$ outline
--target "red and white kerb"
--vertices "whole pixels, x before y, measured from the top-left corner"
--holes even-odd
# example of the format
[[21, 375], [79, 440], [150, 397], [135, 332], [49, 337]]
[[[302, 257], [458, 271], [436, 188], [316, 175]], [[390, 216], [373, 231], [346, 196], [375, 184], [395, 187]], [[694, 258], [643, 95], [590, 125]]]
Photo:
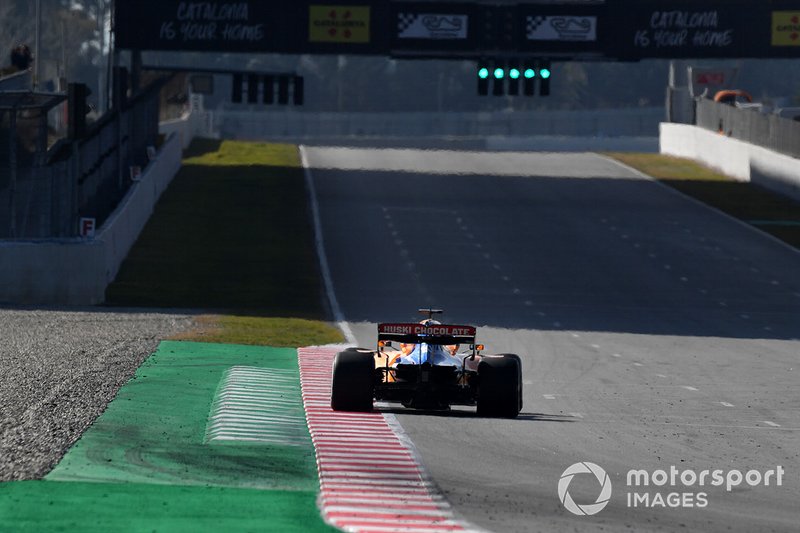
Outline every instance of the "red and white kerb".
[[302, 393], [307, 421], [315, 449], [321, 489], [320, 506], [323, 517], [327, 522], [343, 530], [362, 533], [381, 532], [423, 533], [471, 530], [469, 526], [455, 519], [449, 506], [427, 480], [426, 474], [402, 436], [396, 423], [391, 425], [384, 414], [334, 412], [330, 406], [331, 379], [332, 365], [337, 349], [311, 347], [298, 349]]

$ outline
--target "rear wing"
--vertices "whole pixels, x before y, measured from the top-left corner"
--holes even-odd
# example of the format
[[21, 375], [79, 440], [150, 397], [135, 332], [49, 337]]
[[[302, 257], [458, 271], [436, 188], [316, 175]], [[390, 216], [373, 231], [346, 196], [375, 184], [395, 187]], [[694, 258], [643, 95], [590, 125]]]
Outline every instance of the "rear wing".
[[378, 341], [392, 341], [415, 344], [424, 343], [440, 345], [463, 344], [475, 344], [476, 328], [472, 326], [460, 325], [427, 325], [416, 323], [380, 323], [378, 327]]

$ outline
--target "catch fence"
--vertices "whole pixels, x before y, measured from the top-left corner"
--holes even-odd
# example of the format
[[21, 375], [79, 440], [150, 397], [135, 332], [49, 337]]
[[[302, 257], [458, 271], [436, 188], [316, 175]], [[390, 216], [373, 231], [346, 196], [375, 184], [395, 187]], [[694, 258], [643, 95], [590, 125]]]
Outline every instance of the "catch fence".
[[50, 146], [48, 140], [62, 132], [52, 130], [53, 114], [63, 114], [66, 102], [52, 109], [50, 117], [24, 110], [0, 110], [0, 239], [39, 239], [73, 237], [79, 235], [80, 218], [93, 218], [98, 229], [117, 206], [137, 175], [137, 169], [143, 169], [148, 161], [149, 146], [155, 148], [158, 142], [159, 100], [160, 83], [156, 82], [130, 100], [118, 110], [112, 110], [88, 127], [85, 134], [76, 139], [61, 138]]
[[756, 107], [750, 108], [741, 108], [734, 106], [720, 103], [704, 98], [697, 98], [695, 110], [696, 116], [695, 123], [696, 125], [730, 137], [767, 148], [783, 154], [795, 157], [800, 157], [800, 120], [764, 113]]

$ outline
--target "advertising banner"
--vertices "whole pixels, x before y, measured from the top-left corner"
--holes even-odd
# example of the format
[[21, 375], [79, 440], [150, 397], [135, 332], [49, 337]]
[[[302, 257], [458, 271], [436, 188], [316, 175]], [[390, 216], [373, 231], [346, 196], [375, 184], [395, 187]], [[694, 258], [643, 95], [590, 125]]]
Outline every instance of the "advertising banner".
[[609, 20], [618, 29], [613, 34], [621, 55], [639, 58], [720, 58], [753, 57], [763, 52], [767, 45], [765, 11], [743, 0], [731, 0], [727, 2], [690, 2], [677, 0], [673, 2], [661, 2], [634, 4], [615, 4]]
[[552, 16], [536, 15], [527, 15], [526, 20], [526, 39], [538, 41], [597, 41], [597, 17], [593, 16], [559, 15]]
[[466, 39], [468, 35], [468, 15], [458, 14], [410, 13], [398, 13], [397, 29], [399, 39], [431, 39], [435, 40]]
[[145, 50], [193, 50], [204, 51], [221, 50], [256, 51], [280, 47], [285, 38], [274, 21], [278, 20], [280, 11], [270, 4], [251, 0], [239, 0], [212, 2], [191, 2], [171, 0], [141, 0], [134, 2], [117, 0], [115, 21], [116, 45], [120, 48], [133, 48]]
[[370, 6], [363, 6], [311, 5], [309, 9], [309, 42], [348, 43], [370, 43]]
[[796, 11], [778, 11], [772, 12], [771, 46], [800, 46], [800, 10]]

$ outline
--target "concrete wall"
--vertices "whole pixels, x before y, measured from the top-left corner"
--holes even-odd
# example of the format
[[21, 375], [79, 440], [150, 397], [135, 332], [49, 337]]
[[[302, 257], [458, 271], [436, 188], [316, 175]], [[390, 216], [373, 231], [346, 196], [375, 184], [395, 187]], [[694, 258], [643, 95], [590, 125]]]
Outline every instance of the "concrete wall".
[[215, 112], [213, 128], [224, 138], [251, 139], [266, 139], [365, 138], [434, 138], [447, 137], [464, 138], [548, 136], [583, 137], [657, 137], [659, 123], [664, 120], [666, 110], [662, 107], [627, 109], [582, 110], [552, 110], [521, 112], [448, 112], [364, 113], [309, 112], [296, 108], [285, 108], [281, 110], [265, 111], [263, 105], [246, 110], [221, 109]]
[[214, 116], [213, 112], [205, 110], [203, 95], [195, 94], [190, 95], [189, 108], [180, 118], [176, 119], [161, 121], [159, 124], [159, 133], [163, 134], [167, 137], [172, 134], [176, 134], [179, 138], [183, 149], [187, 148], [195, 136], [210, 137], [214, 136], [213, 128]]
[[195, 136], [200, 135], [208, 136], [209, 124], [211, 118], [208, 112], [192, 112], [184, 114], [181, 118], [159, 122], [159, 132], [167, 136], [174, 134], [178, 137], [180, 143], [183, 149], [187, 148]]
[[28, 70], [15, 73], [0, 79], [0, 91], [8, 91], [31, 90], [31, 82], [32, 70]]
[[661, 123], [660, 128], [660, 153], [693, 159], [742, 181], [750, 181], [800, 200], [800, 159], [778, 153], [768, 149], [741, 141], [695, 126], [680, 124]]
[[103, 302], [107, 285], [114, 279], [122, 262], [149, 218], [160, 195], [165, 190], [180, 167], [182, 154], [181, 139], [176, 135], [171, 135], [161, 148], [156, 158], [144, 169], [141, 180], [132, 186], [121, 203], [95, 235], [95, 239], [77, 240], [19, 242], [15, 241], [0, 241], [0, 303], [37, 305], [91, 305]]
[[171, 136], [162, 147], [157, 157], [147, 168], [140, 182], [134, 185], [100, 230], [95, 240], [105, 243], [105, 278], [109, 284], [115, 278], [122, 263], [150, 217], [159, 198], [169, 185], [181, 166], [182, 148], [178, 136]]
[[517, 137], [496, 137], [490, 136], [485, 138], [483, 149], [491, 151], [529, 151], [562, 152], [613, 151], [658, 152], [659, 148], [659, 139], [655, 136], [618, 136], [613, 137], [601, 136], [539, 136]]
[[101, 302], [104, 289], [105, 248], [103, 243], [98, 241], [81, 243], [71, 242], [21, 242], [5, 241], [0, 243], [0, 302], [6, 304], [51, 305], [74, 304], [92, 304]]

